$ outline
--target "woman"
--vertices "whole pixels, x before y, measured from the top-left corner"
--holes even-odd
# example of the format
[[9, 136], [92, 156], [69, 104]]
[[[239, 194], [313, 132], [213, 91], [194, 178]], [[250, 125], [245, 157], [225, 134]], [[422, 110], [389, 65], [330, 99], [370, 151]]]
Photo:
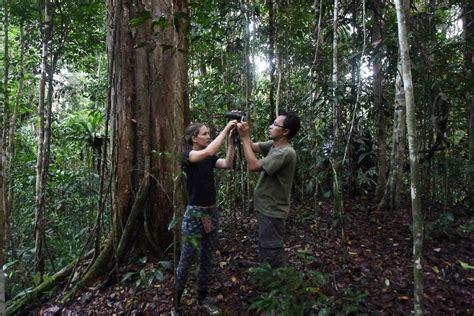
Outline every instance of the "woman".
[[225, 160], [219, 158], [215, 155], [229, 133], [231, 137], [238, 121], [234, 120], [228, 123], [215, 139], [211, 142], [209, 130], [204, 124], [191, 124], [186, 130], [184, 137], [185, 149], [183, 153], [182, 169], [186, 175], [186, 185], [188, 196], [188, 203], [182, 220], [182, 245], [180, 261], [176, 271], [176, 283], [177, 301], [174, 307], [179, 307], [180, 301], [183, 294], [190, 266], [194, 263], [199, 249], [198, 296], [198, 306], [212, 314], [216, 309], [206, 299], [208, 292], [208, 283], [211, 270], [212, 256], [218, 236], [217, 234], [219, 221], [216, 205], [216, 192], [213, 168], [229, 169], [233, 166], [235, 148], [233, 140], [229, 139]]

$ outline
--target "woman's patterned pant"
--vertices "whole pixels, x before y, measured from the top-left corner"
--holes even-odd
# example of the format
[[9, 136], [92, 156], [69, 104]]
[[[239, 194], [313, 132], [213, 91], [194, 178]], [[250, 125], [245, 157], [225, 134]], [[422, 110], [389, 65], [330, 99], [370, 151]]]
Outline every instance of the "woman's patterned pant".
[[[188, 205], [185, 211], [182, 223], [182, 244], [180, 260], [176, 272], [176, 289], [179, 294], [184, 290], [190, 267], [196, 260], [197, 254], [199, 267], [198, 276], [198, 293], [202, 296], [206, 297], [208, 290], [208, 286], [212, 265], [212, 257], [218, 238], [218, 227], [219, 221], [217, 208], [204, 209]], [[213, 224], [214, 228], [211, 232], [205, 233], [201, 219], [205, 216], [210, 216]]]

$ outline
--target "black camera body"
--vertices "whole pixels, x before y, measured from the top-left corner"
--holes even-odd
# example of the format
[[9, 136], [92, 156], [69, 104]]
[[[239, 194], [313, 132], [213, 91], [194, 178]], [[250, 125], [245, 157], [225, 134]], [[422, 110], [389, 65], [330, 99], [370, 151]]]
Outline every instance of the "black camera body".
[[245, 122], [245, 113], [241, 111], [227, 111], [224, 113], [224, 117], [231, 120], [236, 120], [239, 122]]

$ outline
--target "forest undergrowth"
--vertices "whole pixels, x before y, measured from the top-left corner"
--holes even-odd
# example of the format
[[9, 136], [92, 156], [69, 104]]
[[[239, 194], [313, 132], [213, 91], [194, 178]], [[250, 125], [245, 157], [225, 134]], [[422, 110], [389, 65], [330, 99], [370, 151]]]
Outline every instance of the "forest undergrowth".
[[[279, 271], [273, 271], [267, 267], [257, 265], [258, 254], [255, 216], [227, 211], [221, 212], [221, 233], [214, 263], [214, 272], [210, 287], [210, 295], [216, 299], [224, 315], [252, 315], [277, 309], [282, 314], [360, 314], [409, 315], [413, 307], [411, 214], [408, 207], [397, 213], [386, 214], [371, 212], [372, 206], [364, 198], [346, 202], [343, 229], [335, 228], [330, 204], [320, 203], [315, 210], [314, 204], [297, 203], [293, 205], [287, 225], [286, 249], [288, 256], [289, 267]], [[425, 273], [425, 315], [472, 315], [474, 311], [474, 263], [472, 229], [474, 224], [464, 211], [437, 205], [426, 211], [426, 235], [423, 266]], [[60, 304], [61, 296], [57, 296], [29, 311], [33, 315], [55, 314], [70, 315], [79, 314], [168, 315], [172, 306], [174, 277], [171, 260], [163, 262], [147, 262], [142, 258], [116, 276], [119, 281], [107, 287], [89, 288], [67, 305]], [[188, 289], [183, 298], [182, 303], [185, 314], [198, 315], [195, 272], [191, 272], [188, 282]]]

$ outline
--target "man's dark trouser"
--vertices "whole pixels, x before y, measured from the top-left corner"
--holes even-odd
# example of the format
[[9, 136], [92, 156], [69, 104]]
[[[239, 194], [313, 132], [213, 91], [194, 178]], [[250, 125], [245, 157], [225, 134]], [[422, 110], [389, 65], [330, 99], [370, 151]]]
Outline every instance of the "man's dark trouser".
[[257, 217], [258, 225], [259, 247], [261, 260], [263, 262], [267, 262], [274, 268], [286, 266], [286, 260], [284, 250], [284, 244], [285, 226], [286, 222], [284, 219], [269, 217], [264, 215], [257, 211], [256, 213]]

